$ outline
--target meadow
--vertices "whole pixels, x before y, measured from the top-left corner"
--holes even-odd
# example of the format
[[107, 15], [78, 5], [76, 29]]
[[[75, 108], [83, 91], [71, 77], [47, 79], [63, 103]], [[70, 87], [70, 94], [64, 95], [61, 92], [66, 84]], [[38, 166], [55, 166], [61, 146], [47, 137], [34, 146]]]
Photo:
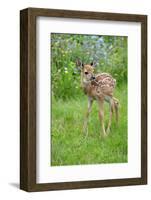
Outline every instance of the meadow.
[[[127, 114], [127, 37], [117, 36], [101, 36], [85, 35], [63, 34], [54, 34], [51, 35], [51, 128], [50, 132], [51, 154], [50, 165], [56, 166], [90, 164], [113, 163], [124, 163], [128, 161], [128, 156]], [[112, 121], [111, 130], [107, 137], [100, 137], [101, 127], [98, 115], [98, 107], [97, 102], [93, 102], [92, 111], [89, 118], [88, 128], [89, 132], [87, 138], [83, 130], [83, 124], [87, 107], [87, 97], [83, 92], [80, 86], [80, 72], [77, 68], [76, 63], [76, 59], [80, 59], [83, 63], [87, 64], [94, 60], [97, 63], [96, 72], [106, 72], [111, 74], [115, 78], [117, 82], [114, 94], [115, 97], [119, 99], [120, 106], [119, 107], [119, 122], [117, 127], [114, 116]], [[107, 103], [105, 103], [105, 122], [106, 126], [109, 116], [109, 108]]]
[[[73, 99], [68, 101], [58, 100], [52, 99], [52, 131], [51, 140], [52, 156], [51, 165], [55, 166], [68, 165], [88, 164], [111, 163], [120, 163], [127, 162], [127, 90], [124, 84], [116, 89], [115, 95], [120, 101], [120, 114], [118, 127], [116, 124], [114, 118], [113, 120], [110, 134], [106, 138], [100, 137], [101, 128], [98, 116], [98, 109], [97, 102], [94, 102], [92, 111], [89, 118], [89, 123], [88, 127], [89, 131], [89, 134], [86, 138], [82, 128], [84, 117], [87, 107], [87, 98], [84, 94], [81, 98]], [[109, 116], [109, 112], [108, 104], [105, 104], [105, 117], [106, 125]]]

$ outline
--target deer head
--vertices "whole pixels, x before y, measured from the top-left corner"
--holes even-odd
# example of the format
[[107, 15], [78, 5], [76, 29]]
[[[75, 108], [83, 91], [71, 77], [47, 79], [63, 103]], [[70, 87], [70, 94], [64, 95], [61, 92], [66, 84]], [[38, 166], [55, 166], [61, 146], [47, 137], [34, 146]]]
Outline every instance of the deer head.
[[81, 76], [82, 76], [84, 81], [89, 81], [95, 79], [94, 73], [96, 64], [93, 62], [92, 62], [89, 64], [83, 64], [82, 62], [78, 61], [77, 60], [77, 64], [76, 62], [78, 68], [81, 72]]

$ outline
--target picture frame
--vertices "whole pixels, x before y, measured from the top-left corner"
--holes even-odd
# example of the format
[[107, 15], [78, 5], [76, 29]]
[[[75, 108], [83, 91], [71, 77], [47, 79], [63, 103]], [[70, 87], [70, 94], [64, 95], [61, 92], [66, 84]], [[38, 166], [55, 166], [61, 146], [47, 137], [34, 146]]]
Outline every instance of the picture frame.
[[[89, 188], [93, 188], [135, 185], [142, 185], [147, 184], [147, 15], [130, 14], [110, 13], [86, 11], [62, 10], [51, 9], [35, 8], [28, 8], [20, 11], [20, 189], [30, 192], [40, 191], [57, 190], [74, 189]], [[140, 154], [141, 158], [140, 165], [140, 177], [107, 179], [98, 180], [94, 179], [75, 181], [64, 181], [37, 183], [36, 179], [37, 173], [37, 163], [36, 161], [38, 156], [37, 153], [37, 123], [36, 119], [37, 115], [37, 95], [36, 93], [38, 77], [37, 76], [37, 62], [36, 57], [37, 43], [36, 36], [37, 32], [36, 21], [38, 17], [55, 18], [69, 19], [71, 20], [75, 19], [82, 20], [95, 20], [99, 21], [112, 22], [117, 22], [140, 23], [141, 31], [141, 56], [141, 101], [141, 145]]]

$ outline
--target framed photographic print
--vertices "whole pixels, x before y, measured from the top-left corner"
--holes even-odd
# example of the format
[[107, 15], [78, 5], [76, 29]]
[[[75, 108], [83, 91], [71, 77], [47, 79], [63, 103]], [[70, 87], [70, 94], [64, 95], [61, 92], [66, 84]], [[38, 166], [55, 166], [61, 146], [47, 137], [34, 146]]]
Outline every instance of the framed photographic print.
[[20, 188], [26, 191], [38, 191], [102, 187], [147, 184], [147, 15], [109, 13], [65, 10], [44, 9], [36, 8], [28, 8], [20, 11]]

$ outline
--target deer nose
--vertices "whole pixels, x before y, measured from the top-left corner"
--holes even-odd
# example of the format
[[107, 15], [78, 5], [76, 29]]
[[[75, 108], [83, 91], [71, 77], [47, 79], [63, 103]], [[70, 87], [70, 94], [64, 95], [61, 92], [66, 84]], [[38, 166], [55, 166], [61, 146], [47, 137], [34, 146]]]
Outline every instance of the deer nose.
[[86, 76], [88, 73], [89, 72], [85, 72]]

